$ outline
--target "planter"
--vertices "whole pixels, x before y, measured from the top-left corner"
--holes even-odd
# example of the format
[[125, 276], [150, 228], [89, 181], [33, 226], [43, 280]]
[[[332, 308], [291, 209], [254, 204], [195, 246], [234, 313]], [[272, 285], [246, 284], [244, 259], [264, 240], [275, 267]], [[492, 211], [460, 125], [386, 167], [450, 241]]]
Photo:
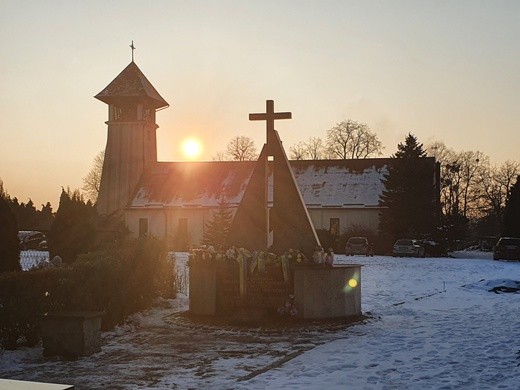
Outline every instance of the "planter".
[[101, 326], [102, 312], [55, 312], [43, 314], [42, 323], [42, 334], [44, 350], [43, 352], [44, 356], [62, 356], [70, 358], [76, 358], [82, 356], [88, 356], [94, 353], [101, 351]]
[[217, 294], [216, 281], [216, 266], [213, 264], [207, 264], [200, 263], [190, 266], [189, 273], [189, 283], [190, 313], [197, 315], [215, 315], [216, 313]]
[[298, 308], [300, 317], [304, 319], [325, 319], [355, 317], [361, 316], [361, 265], [337, 265], [329, 268], [303, 267], [294, 268], [294, 304]]

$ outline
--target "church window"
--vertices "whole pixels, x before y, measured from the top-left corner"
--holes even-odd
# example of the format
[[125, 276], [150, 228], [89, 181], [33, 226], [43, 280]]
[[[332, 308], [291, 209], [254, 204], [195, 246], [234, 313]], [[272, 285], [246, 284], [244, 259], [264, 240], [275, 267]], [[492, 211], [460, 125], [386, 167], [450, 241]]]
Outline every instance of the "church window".
[[340, 225], [340, 219], [338, 218], [330, 218], [330, 234], [335, 237], [336, 237], [339, 235]]
[[149, 108], [145, 108], [143, 111], [143, 120], [147, 122], [150, 122], [152, 120], [151, 111]]
[[122, 108], [117, 106], [113, 106], [113, 120], [116, 121], [120, 121], [122, 118]]
[[148, 235], [148, 218], [139, 218], [139, 237], [144, 237]]

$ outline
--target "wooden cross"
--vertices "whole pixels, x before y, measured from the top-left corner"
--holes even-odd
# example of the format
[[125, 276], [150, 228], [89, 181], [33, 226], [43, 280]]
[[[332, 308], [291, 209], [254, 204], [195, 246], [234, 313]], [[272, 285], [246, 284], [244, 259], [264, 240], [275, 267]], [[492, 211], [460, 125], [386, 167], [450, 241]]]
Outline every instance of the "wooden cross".
[[133, 39], [130, 46], [130, 47], [132, 51], [132, 62], [134, 62], [134, 53], [135, 47], [133, 43]]
[[274, 120], [283, 119], [291, 119], [292, 117], [291, 112], [286, 112], [274, 113], [274, 100], [266, 100], [266, 113], [249, 113], [249, 120], [253, 121], [258, 120], [265, 120], [266, 122], [267, 132], [266, 136], [268, 145], [269, 144], [270, 134], [274, 133]]

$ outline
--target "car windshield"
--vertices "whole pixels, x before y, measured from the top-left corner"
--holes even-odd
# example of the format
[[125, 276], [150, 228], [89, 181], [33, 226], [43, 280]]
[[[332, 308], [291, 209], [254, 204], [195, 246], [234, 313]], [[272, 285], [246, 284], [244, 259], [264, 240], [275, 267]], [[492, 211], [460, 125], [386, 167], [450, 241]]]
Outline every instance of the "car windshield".
[[500, 245], [513, 245], [520, 246], [520, 238], [504, 238], [500, 239]]
[[348, 240], [349, 245], [350, 244], [358, 245], [361, 244], [366, 244], [367, 241], [366, 238], [360, 237], [353, 237]]
[[413, 241], [414, 240], [406, 239], [401, 239], [396, 241], [395, 245], [410, 246], [414, 244]]

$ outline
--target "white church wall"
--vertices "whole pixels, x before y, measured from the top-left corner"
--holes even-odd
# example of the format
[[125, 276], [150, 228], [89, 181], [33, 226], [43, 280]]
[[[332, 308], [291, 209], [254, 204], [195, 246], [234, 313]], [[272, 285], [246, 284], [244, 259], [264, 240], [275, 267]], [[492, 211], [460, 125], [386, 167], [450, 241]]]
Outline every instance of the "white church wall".
[[369, 209], [365, 208], [355, 209], [326, 209], [321, 208], [317, 209], [308, 209], [312, 222], [316, 230], [329, 230], [331, 226], [331, 219], [339, 219], [339, 233], [344, 234], [352, 228], [355, 227], [362, 227], [367, 230], [372, 230], [377, 232], [379, 224], [379, 209]]
[[160, 238], [164, 238], [167, 233], [167, 209], [150, 209], [134, 210], [136, 209], [129, 210], [127, 209], [125, 213], [125, 218], [126, 224], [132, 237], [139, 237], [144, 232], [140, 231], [140, 225], [142, 220], [146, 220], [147, 228], [146, 235]]
[[147, 235], [166, 239], [168, 247], [171, 249], [182, 239], [188, 247], [201, 245], [203, 236], [205, 222], [210, 214], [210, 210], [205, 208], [181, 209], [173, 209], [162, 208], [158, 209], [127, 209], [125, 215], [126, 223], [132, 237], [138, 237], [140, 234], [140, 220], [146, 219], [148, 228]]
[[[148, 230], [146, 234], [160, 238], [166, 238], [168, 248], [173, 249], [179, 245], [180, 240], [189, 247], [199, 247], [202, 243], [205, 224], [210, 219], [213, 212], [211, 208], [198, 207], [192, 208], [126, 209], [125, 219], [128, 229], [133, 237], [139, 237], [140, 220], [146, 219]], [[330, 229], [331, 218], [339, 218], [340, 234], [344, 234], [354, 227], [359, 227], [377, 232], [379, 223], [379, 209], [363, 209], [308, 209], [311, 220], [316, 230], [322, 229], [326, 231]], [[186, 228], [186, 232], [181, 231]]]

